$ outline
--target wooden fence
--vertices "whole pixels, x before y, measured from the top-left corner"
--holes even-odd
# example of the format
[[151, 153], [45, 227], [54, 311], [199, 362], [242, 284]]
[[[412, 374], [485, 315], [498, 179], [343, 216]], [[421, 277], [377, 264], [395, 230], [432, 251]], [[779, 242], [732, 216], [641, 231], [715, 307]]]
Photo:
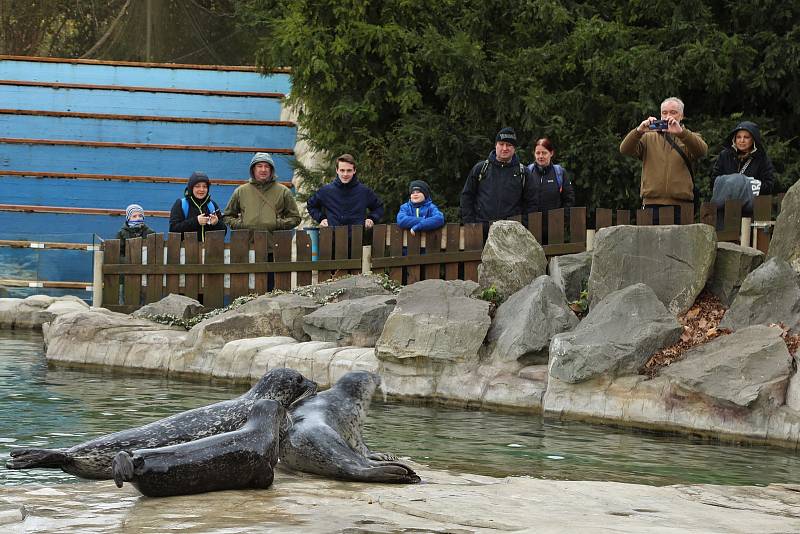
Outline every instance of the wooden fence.
[[[371, 240], [367, 242], [362, 227], [319, 228], [316, 243], [308, 231], [253, 232], [245, 230], [233, 230], [227, 244], [222, 232], [207, 232], [205, 243], [199, 243], [195, 233], [161, 235], [156, 234], [126, 241], [126, 257], [121, 257], [119, 240], [106, 240], [104, 246], [102, 305], [112, 310], [129, 312], [174, 292], [199, 299], [208, 307], [221, 307], [231, 299], [252, 293], [261, 294], [273, 289], [288, 290], [340, 275], [365, 272], [386, 273], [392, 280], [408, 284], [425, 279], [476, 280], [487, 228], [480, 224], [451, 224], [435, 231], [413, 235], [395, 225], [376, 225], [371, 231]], [[652, 224], [652, 212], [648, 210], [614, 210], [599, 208], [594, 212], [594, 229], [587, 229], [587, 208], [579, 207], [529, 214], [526, 227], [543, 246], [546, 256], [552, 256], [586, 251], [595, 230], [614, 225], [632, 224], [643, 225]], [[708, 203], [701, 207], [699, 220], [717, 227], [718, 240], [751, 244], [751, 237], [742, 230], [753, 228], [752, 244], [766, 253], [769, 243], [770, 229], [779, 208], [781, 197], [756, 197], [752, 221], [742, 217], [741, 203], [730, 201], [721, 212]], [[696, 221], [693, 205], [682, 205], [677, 222], [672, 208], [659, 211], [659, 224], [688, 224]]]

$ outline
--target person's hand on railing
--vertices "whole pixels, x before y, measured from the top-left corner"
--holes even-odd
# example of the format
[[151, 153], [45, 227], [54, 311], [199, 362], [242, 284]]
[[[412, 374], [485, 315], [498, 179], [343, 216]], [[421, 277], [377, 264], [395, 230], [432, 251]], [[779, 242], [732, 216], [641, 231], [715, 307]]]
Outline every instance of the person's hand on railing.
[[374, 221], [371, 219], [365, 219], [364, 226], [368, 229], [372, 228], [374, 225]]
[[327, 219], [323, 219], [319, 222], [319, 226], [322, 227], [328, 227], [328, 221]]

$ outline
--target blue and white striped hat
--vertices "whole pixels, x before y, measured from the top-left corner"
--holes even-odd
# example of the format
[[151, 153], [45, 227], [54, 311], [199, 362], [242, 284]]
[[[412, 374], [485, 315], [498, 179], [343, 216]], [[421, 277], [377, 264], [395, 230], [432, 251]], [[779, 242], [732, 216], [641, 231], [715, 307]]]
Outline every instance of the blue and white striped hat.
[[144, 211], [142, 207], [140, 205], [136, 204], [130, 204], [126, 209], [126, 221], [129, 221], [134, 213], [141, 213], [144, 217]]

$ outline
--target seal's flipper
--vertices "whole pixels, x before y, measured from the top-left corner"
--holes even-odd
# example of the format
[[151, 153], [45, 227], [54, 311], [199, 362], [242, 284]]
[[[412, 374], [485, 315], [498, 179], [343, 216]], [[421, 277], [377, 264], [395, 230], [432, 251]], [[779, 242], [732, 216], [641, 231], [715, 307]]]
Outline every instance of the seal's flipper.
[[115, 483], [118, 488], [122, 488], [125, 481], [130, 482], [133, 478], [134, 466], [132, 460], [132, 455], [126, 451], [122, 451], [117, 454], [112, 461], [112, 473]]
[[399, 459], [396, 455], [389, 453], [384, 453], [373, 451], [369, 451], [366, 457], [370, 460], [379, 461], [396, 461]]
[[363, 476], [362, 480], [370, 482], [401, 483], [413, 484], [421, 481], [420, 477], [410, 468], [400, 463], [392, 462], [367, 468], [363, 470]]
[[10, 469], [51, 468], [59, 468], [67, 464], [71, 461], [71, 457], [62, 451], [54, 449], [20, 449], [11, 451], [10, 455], [11, 459], [6, 463], [6, 467]]

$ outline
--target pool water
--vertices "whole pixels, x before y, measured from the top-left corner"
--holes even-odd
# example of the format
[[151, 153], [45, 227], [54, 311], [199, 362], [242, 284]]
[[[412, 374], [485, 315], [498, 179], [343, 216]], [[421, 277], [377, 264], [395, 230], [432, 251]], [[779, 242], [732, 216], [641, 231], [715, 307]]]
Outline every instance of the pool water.
[[[527, 476], [552, 479], [617, 481], [653, 485], [696, 483], [739, 485], [765, 485], [771, 483], [796, 483], [800, 478], [800, 455], [794, 451], [775, 448], [739, 446], [646, 433], [525, 416], [386, 403], [378, 399], [372, 405], [365, 429], [365, 440], [373, 450], [391, 452], [436, 469], [496, 476]], [[62, 367], [49, 368], [43, 354], [41, 333], [0, 331], [0, 464], [0, 485], [71, 482], [80, 480], [59, 470], [10, 470], [3, 467], [13, 447], [66, 447], [107, 433], [139, 425], [184, 410], [234, 397], [248, 388], [221, 381], [188, 381], [124, 372], [75, 370]]]

